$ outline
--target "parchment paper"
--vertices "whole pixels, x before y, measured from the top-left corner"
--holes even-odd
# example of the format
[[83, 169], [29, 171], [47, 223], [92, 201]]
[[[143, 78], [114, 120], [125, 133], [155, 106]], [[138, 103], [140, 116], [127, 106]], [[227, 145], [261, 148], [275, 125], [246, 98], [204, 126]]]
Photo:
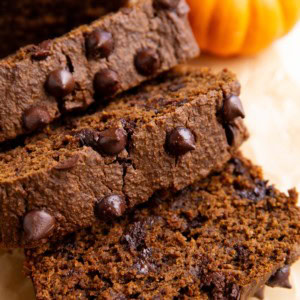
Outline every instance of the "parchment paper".
[[[260, 55], [250, 58], [239, 58], [223, 60], [204, 56], [192, 63], [199, 65], [208, 65], [215, 69], [226, 67], [233, 70], [237, 73], [242, 84], [242, 97], [247, 116], [246, 122], [251, 134], [251, 138], [243, 148], [243, 152], [255, 162], [264, 167], [266, 178], [277, 185], [281, 190], [286, 191], [292, 187], [297, 187], [300, 192], [300, 56], [300, 23], [291, 34], [277, 43]], [[21, 250], [10, 253], [1, 250], [0, 255], [0, 300], [31, 300], [35, 298], [30, 281], [22, 276], [22, 264], [23, 258]], [[293, 290], [289, 291], [278, 288], [274, 289], [268, 288], [266, 294], [266, 300], [280, 300], [284, 299], [295, 300], [300, 300], [300, 262], [293, 267], [292, 276]]]

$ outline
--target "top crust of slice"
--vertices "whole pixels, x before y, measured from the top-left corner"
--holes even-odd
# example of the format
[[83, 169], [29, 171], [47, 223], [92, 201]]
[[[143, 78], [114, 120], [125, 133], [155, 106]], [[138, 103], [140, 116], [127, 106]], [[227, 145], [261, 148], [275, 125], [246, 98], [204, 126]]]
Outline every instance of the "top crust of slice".
[[[143, 0], [124, 8], [114, 13], [106, 15], [89, 25], [83, 25], [60, 37], [53, 40], [45, 41], [38, 45], [31, 45], [21, 49], [15, 54], [0, 61], [0, 142], [15, 138], [20, 135], [37, 130], [48, 124], [61, 115], [76, 110], [84, 110], [94, 102], [104, 103], [104, 99], [136, 86], [142, 82], [198, 55], [199, 50], [191, 30], [187, 17], [188, 8], [185, 0], [181, 0], [175, 8], [170, 9], [155, 5], [155, 0]], [[28, 115], [33, 109], [42, 111], [43, 117], [36, 115], [36, 121], [30, 123], [26, 122]]]

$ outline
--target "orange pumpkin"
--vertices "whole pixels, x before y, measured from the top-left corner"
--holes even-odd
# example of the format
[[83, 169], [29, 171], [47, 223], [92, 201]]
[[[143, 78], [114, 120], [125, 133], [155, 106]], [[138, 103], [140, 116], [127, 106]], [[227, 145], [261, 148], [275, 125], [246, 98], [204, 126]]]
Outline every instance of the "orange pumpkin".
[[287, 33], [294, 25], [300, 17], [300, 0], [187, 0], [191, 8], [190, 19], [195, 35], [202, 50], [221, 56], [246, 55], [254, 54], [268, 46], [271, 42]]

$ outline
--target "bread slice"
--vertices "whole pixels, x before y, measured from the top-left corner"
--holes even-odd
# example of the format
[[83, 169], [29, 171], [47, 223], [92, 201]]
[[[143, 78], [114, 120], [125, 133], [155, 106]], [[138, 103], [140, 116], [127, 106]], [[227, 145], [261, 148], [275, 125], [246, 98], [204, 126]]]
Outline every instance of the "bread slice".
[[[171, 1], [172, 5], [160, 5], [161, 0], [139, 0], [130, 2], [127, 6], [111, 14], [107, 14], [90, 24], [80, 26], [62, 36], [52, 40], [45, 41], [38, 45], [32, 45], [21, 49], [15, 54], [0, 60], [0, 143], [26, 133], [32, 132], [48, 124], [61, 115], [76, 110], [83, 110], [96, 101], [102, 103], [108, 98], [118, 93], [129, 89], [152, 77], [198, 55], [199, 50], [193, 35], [187, 18], [188, 8], [185, 0]], [[27, 119], [34, 114], [35, 121], [29, 123]]]
[[0, 234], [0, 243], [2, 247], [29, 247], [38, 245], [51, 233], [53, 239], [88, 226], [103, 218], [103, 214], [115, 219], [135, 206], [148, 200], [155, 191], [165, 189], [179, 190], [206, 176], [212, 171], [219, 169], [229, 160], [234, 152], [248, 136], [241, 119], [244, 115], [238, 95], [240, 87], [234, 75], [226, 70], [218, 74], [213, 74], [207, 69], [182, 68], [166, 74], [116, 99], [104, 109], [84, 117], [67, 118], [64, 124], [47, 128], [39, 135], [28, 138], [24, 145], [0, 154]]
[[95, 226], [71, 235], [59, 242], [36, 249], [26, 251], [27, 258], [26, 265], [27, 274], [32, 278], [38, 300], [47, 299], [200, 299], [240, 300], [255, 295], [262, 297], [261, 290], [264, 285], [290, 288], [289, 279], [290, 265], [298, 259], [300, 252], [300, 210], [297, 206], [297, 193], [292, 189], [288, 195], [281, 193], [263, 179], [261, 169], [237, 154], [225, 167], [222, 172], [212, 174], [207, 178], [175, 194], [166, 192], [155, 195], [150, 202], [141, 206], [129, 215], [118, 220], [102, 222]]

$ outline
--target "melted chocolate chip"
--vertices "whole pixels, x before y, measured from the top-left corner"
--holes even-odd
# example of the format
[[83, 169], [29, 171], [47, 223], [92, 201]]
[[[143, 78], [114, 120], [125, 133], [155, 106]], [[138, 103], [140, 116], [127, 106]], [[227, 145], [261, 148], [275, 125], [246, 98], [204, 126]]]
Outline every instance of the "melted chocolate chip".
[[111, 70], [106, 69], [106, 70], [99, 71], [95, 76], [94, 81], [94, 87], [97, 94], [98, 95], [104, 97], [112, 96], [113, 95], [118, 91], [119, 87], [119, 79], [117, 73]]
[[75, 82], [72, 73], [65, 69], [61, 68], [51, 72], [48, 77], [46, 83], [46, 88], [49, 93], [50, 94], [58, 98], [63, 97], [69, 94], [74, 90], [75, 86]]
[[98, 134], [99, 133], [94, 130], [86, 129], [84, 129], [77, 132], [73, 135], [78, 138], [81, 145], [82, 146], [90, 146], [94, 148], [96, 145], [96, 138]]
[[96, 215], [101, 218], [110, 218], [119, 217], [123, 215], [126, 209], [126, 203], [123, 197], [118, 195], [111, 195], [106, 197], [99, 201], [96, 205]]
[[293, 288], [292, 287], [289, 280], [290, 272], [290, 267], [291, 266], [287, 265], [277, 270], [275, 274], [273, 274], [267, 283], [268, 286], [273, 287], [279, 287], [289, 289]]
[[33, 210], [26, 214], [23, 221], [23, 226], [26, 237], [27, 240], [32, 241], [36, 241], [44, 238], [48, 236], [53, 230], [55, 226], [55, 218], [43, 210]]
[[155, 2], [155, 6], [159, 8], [168, 9], [173, 9], [177, 8], [177, 7], [179, 4], [180, 0], [156, 0]]
[[258, 299], [263, 300], [264, 298], [264, 292], [265, 288], [264, 286], [260, 288], [260, 289], [255, 292], [254, 297], [256, 297]]
[[232, 96], [226, 99], [225, 98], [223, 109], [223, 114], [225, 121], [229, 123], [233, 121], [238, 117], [245, 118], [245, 115], [242, 103], [239, 97], [237, 96]]
[[155, 49], [147, 48], [141, 50], [136, 54], [135, 59], [135, 65], [138, 72], [143, 75], [148, 76], [155, 74], [159, 68], [161, 64], [160, 59]]
[[220, 299], [224, 300], [226, 299], [231, 300], [235, 300], [240, 299], [241, 295], [241, 288], [236, 284], [232, 284], [232, 285], [227, 283], [226, 276], [221, 272], [208, 272], [201, 266], [199, 269], [198, 277], [202, 279], [203, 280], [201, 284], [202, 286], [201, 288], [205, 290], [209, 289], [210, 300], [211, 299]]
[[168, 151], [172, 154], [177, 155], [183, 155], [188, 152], [196, 149], [195, 140], [195, 138], [192, 132], [188, 129], [184, 127], [178, 127], [174, 129], [167, 135], [167, 137], [166, 146]]
[[128, 244], [129, 248], [142, 251], [145, 247], [145, 243], [146, 231], [148, 220], [144, 220], [146, 221], [138, 221], [131, 225], [129, 227], [122, 239], [122, 241]]
[[234, 248], [236, 251], [236, 259], [237, 261], [246, 262], [249, 260], [249, 256], [250, 254], [249, 250], [245, 247], [241, 245], [235, 245]]
[[88, 53], [89, 56], [98, 58], [98, 57], [102, 58], [106, 58], [113, 52], [114, 46], [114, 41], [111, 33], [100, 29], [96, 29], [86, 37], [86, 45]]
[[26, 110], [23, 115], [23, 123], [25, 128], [30, 131], [33, 131], [46, 125], [50, 123], [51, 119], [51, 118], [46, 107], [38, 105], [37, 106], [33, 106]]
[[255, 187], [252, 189], [239, 190], [238, 193], [238, 194], [241, 198], [245, 198], [251, 200], [255, 202], [258, 202], [266, 197], [268, 193], [267, 181], [255, 180]]
[[247, 173], [247, 169], [246, 168], [240, 159], [236, 158], [234, 158], [229, 162], [232, 163], [234, 166], [234, 175], [238, 176], [239, 175], [245, 175]]
[[32, 52], [31, 57], [33, 60], [43, 60], [47, 58], [47, 57], [51, 55], [51, 40], [46, 40], [41, 43], [33, 48]]
[[127, 144], [127, 134], [125, 130], [120, 128], [114, 128], [112, 129], [108, 129], [101, 132], [99, 134], [97, 143], [98, 149], [108, 155], [116, 155], [120, 153], [120, 152], [124, 150]]
[[79, 158], [79, 154], [78, 156], [77, 154], [61, 162], [59, 162], [55, 167], [54, 165], [54, 169], [59, 170], [67, 170], [71, 169], [77, 165]]

